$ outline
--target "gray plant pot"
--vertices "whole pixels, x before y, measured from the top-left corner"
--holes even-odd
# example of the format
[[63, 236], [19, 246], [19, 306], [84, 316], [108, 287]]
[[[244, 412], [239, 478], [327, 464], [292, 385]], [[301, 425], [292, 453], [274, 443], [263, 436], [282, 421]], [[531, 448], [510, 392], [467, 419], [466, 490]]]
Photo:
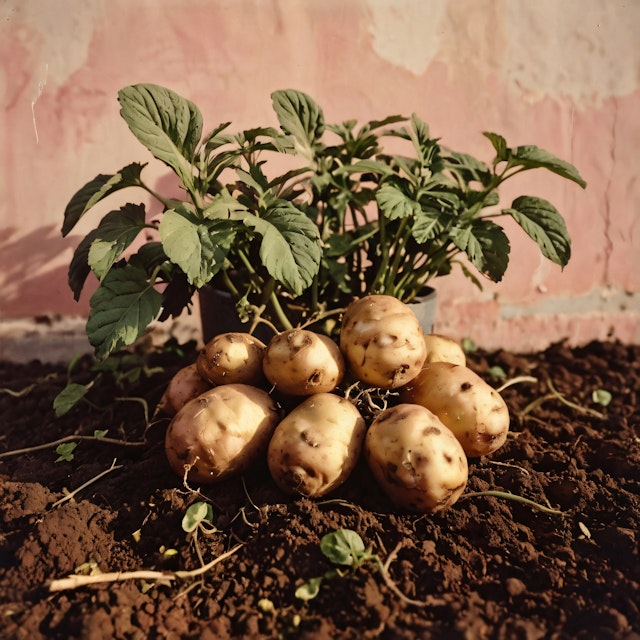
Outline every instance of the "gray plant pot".
[[[203, 339], [205, 343], [219, 334], [229, 332], [247, 332], [250, 328], [250, 324], [241, 322], [236, 311], [234, 301], [230, 293], [206, 285], [199, 292], [200, 311]], [[437, 297], [435, 289], [428, 287], [409, 304], [419, 320], [425, 333], [432, 333], [437, 305]], [[261, 323], [254, 332], [255, 337], [266, 343], [273, 337], [273, 330]]]

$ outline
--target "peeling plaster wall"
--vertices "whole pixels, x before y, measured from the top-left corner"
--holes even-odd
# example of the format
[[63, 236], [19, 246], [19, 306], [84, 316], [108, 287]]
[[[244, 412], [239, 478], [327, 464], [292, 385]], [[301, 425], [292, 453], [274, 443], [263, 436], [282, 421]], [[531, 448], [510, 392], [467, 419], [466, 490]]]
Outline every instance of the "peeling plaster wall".
[[[500, 131], [512, 145], [536, 144], [575, 164], [589, 184], [586, 191], [542, 171], [523, 176], [502, 192], [503, 203], [525, 192], [547, 198], [565, 215], [573, 240], [573, 258], [564, 272], [544, 259], [519, 229], [509, 227], [512, 242], [511, 265], [503, 282], [478, 291], [458, 273], [439, 280], [438, 329], [459, 338], [469, 336], [487, 348], [537, 349], [564, 337], [574, 344], [612, 337], [640, 343], [640, 189], [638, 184], [640, 137], [640, 3], [617, 0], [370, 0], [126, 0], [5, 0], [0, 8], [0, 229], [0, 356], [3, 332], [33, 316], [87, 314], [89, 290], [77, 304], [66, 286], [66, 270], [76, 243], [99, 215], [121, 204], [115, 198], [67, 240], [60, 237], [61, 212], [72, 193], [96, 174], [113, 172], [130, 162], [150, 159], [119, 118], [116, 94], [120, 87], [139, 81], [167, 85], [199, 104], [208, 128], [230, 119], [237, 128], [263, 122], [275, 124], [268, 95], [275, 89], [293, 87], [310, 93], [323, 107], [328, 120], [377, 118], [393, 113], [418, 113], [445, 144], [489, 160], [492, 151], [481, 131]], [[122, 200], [146, 201], [143, 194], [129, 193]], [[166, 173], [158, 166], [154, 177], [166, 185]]]

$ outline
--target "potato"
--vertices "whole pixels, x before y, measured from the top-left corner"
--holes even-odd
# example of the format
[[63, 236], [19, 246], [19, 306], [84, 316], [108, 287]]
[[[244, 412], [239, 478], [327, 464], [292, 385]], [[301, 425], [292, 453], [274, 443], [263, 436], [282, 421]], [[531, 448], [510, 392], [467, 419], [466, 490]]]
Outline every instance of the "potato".
[[274, 481], [287, 495], [296, 493], [315, 498], [320, 497], [334, 490], [346, 480], [356, 465], [360, 455], [366, 428], [365, 421], [352, 403], [344, 398], [330, 393], [320, 393], [307, 398], [287, 415], [277, 426], [268, 447], [268, 465]]
[[292, 329], [274, 336], [267, 346], [263, 361], [263, 371], [267, 379], [280, 392], [297, 396], [302, 396], [333, 391], [342, 380], [345, 372], [344, 359], [337, 344], [328, 337], [304, 329]]
[[427, 350], [426, 363], [437, 362], [448, 362], [466, 366], [466, 357], [462, 346], [457, 342], [451, 338], [440, 334], [430, 333], [424, 335], [425, 344]]
[[198, 355], [196, 362], [199, 374], [205, 379], [216, 385], [235, 383], [258, 385], [263, 381], [262, 362], [266, 345], [250, 334], [237, 332], [228, 332], [216, 336], [205, 345]]
[[184, 476], [186, 467], [190, 466], [187, 479], [203, 483], [213, 483], [246, 471], [266, 453], [269, 441], [280, 417], [276, 404], [266, 392], [250, 385], [228, 384], [213, 388], [187, 403], [174, 417], [168, 428], [165, 439], [165, 450], [171, 468], [180, 476]]
[[366, 460], [377, 482], [396, 505], [409, 510], [430, 513], [442, 511], [455, 503], [463, 492], [468, 479], [468, 462], [462, 447], [451, 431], [429, 409], [413, 404], [400, 404], [381, 411], [371, 425], [366, 435], [364, 449]]
[[340, 335], [340, 346], [351, 372], [361, 381], [369, 385], [386, 389], [395, 389], [405, 384], [418, 374], [425, 360], [426, 354], [426, 347], [419, 321], [409, 306], [391, 296], [383, 295], [370, 295], [350, 303], [344, 313]]
[[465, 366], [444, 362], [433, 362], [425, 365], [418, 376], [407, 385], [400, 393], [401, 401], [419, 404], [427, 408], [439, 417], [444, 424], [451, 429], [460, 442], [468, 457], [477, 457], [487, 455], [495, 451], [504, 444], [510, 424], [509, 411], [501, 395], [474, 372]]
[[202, 378], [197, 371], [196, 364], [194, 363], [179, 370], [170, 381], [158, 405], [157, 410], [162, 412], [171, 417], [172, 417], [188, 402], [211, 388], [212, 385]]

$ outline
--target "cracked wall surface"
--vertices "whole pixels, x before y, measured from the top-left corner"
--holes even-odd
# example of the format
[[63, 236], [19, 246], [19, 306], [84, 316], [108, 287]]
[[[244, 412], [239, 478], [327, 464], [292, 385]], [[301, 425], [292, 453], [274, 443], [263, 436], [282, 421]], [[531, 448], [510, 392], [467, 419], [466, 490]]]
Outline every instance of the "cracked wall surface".
[[[640, 342], [640, 196], [638, 151], [640, 147], [640, 3], [617, 0], [394, 0], [289, 0], [280, 3], [255, 0], [57, 0], [6, 0], [0, 6], [0, 140], [0, 346], [31, 318], [85, 316], [90, 290], [76, 304], [66, 284], [66, 273], [75, 245], [100, 215], [128, 200], [147, 202], [143, 193], [112, 200], [68, 238], [60, 237], [61, 215], [70, 196], [96, 174], [113, 172], [130, 162], [150, 159], [119, 117], [116, 95], [120, 87], [141, 81], [166, 85], [199, 104], [209, 128], [229, 119], [239, 128], [263, 122], [274, 124], [269, 95], [275, 89], [294, 88], [309, 92], [324, 108], [328, 121], [380, 118], [392, 113], [418, 113], [446, 145], [489, 161], [492, 153], [481, 131], [500, 131], [512, 145], [536, 144], [575, 164], [589, 184], [586, 190], [544, 172], [523, 175], [502, 191], [502, 204], [525, 192], [549, 199], [564, 215], [573, 240], [571, 262], [563, 271], [543, 258], [521, 230], [507, 226], [512, 245], [510, 268], [501, 284], [486, 283], [479, 292], [459, 272], [436, 281], [439, 294], [437, 329], [459, 338], [469, 336], [482, 346], [531, 350], [564, 338], [575, 344], [598, 338]], [[152, 175], [159, 184], [166, 184], [166, 172], [159, 166]]]

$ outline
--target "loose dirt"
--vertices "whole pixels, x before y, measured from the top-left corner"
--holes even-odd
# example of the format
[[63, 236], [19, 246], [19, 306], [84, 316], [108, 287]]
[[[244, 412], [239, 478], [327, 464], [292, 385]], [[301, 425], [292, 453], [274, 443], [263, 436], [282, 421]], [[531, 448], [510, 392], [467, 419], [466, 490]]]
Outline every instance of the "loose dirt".
[[[0, 454], [72, 436], [77, 444], [70, 460], [57, 460], [56, 446], [0, 458], [0, 638], [203, 638], [408, 638], [559, 638], [640, 639], [640, 559], [638, 551], [640, 512], [640, 348], [616, 343], [593, 343], [573, 350], [560, 343], [539, 354], [473, 353], [468, 364], [496, 387], [504, 381], [491, 375], [499, 366], [509, 378], [533, 376], [502, 391], [512, 416], [512, 430], [505, 446], [488, 459], [471, 460], [468, 492], [495, 490], [513, 493], [563, 512], [555, 515], [500, 497], [466, 497], [441, 515], [428, 516], [398, 511], [376, 487], [363, 464], [341, 489], [324, 501], [285, 498], [271, 480], [264, 464], [247, 476], [212, 487], [187, 486], [169, 470], [162, 447], [167, 420], [146, 427], [145, 408], [152, 412], [171, 374], [196, 356], [192, 351], [148, 355], [149, 375], [118, 384], [108, 375], [88, 392], [86, 400], [58, 419], [51, 402], [67, 382], [67, 369], [33, 362], [27, 365], [0, 363]], [[321, 536], [341, 528], [353, 529], [388, 566], [388, 574], [402, 594], [422, 604], [409, 604], [387, 585], [373, 563], [324, 583], [317, 597], [305, 603], [294, 595], [299, 585], [331, 568], [318, 547]], [[52, 581], [68, 576], [143, 571], [161, 572], [173, 580], [139, 577], [51, 591]], [[212, 503], [215, 528], [194, 538], [181, 528], [184, 512], [195, 500]], [[176, 578], [174, 572], [195, 570], [233, 550], [201, 575]], [[89, 359], [76, 365], [73, 381], [89, 381]], [[609, 391], [613, 398], [606, 408], [592, 400], [596, 389]], [[97, 431], [108, 431], [102, 439], [80, 439]], [[66, 501], [66, 494], [93, 480]], [[129, 444], [109, 443], [109, 437]]]

